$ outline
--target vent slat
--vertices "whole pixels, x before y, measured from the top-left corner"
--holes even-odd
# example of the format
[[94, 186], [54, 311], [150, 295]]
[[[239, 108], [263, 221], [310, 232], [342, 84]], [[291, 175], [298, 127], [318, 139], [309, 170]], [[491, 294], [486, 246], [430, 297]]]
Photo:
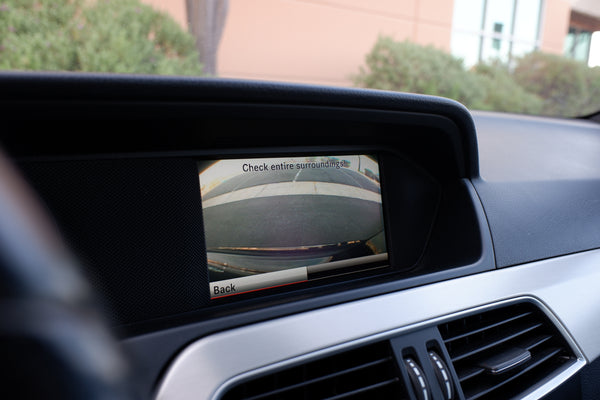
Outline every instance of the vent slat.
[[401, 399], [406, 397], [406, 387], [403, 381], [391, 347], [389, 340], [365, 345], [282, 369], [245, 381], [230, 389], [223, 395], [222, 400], [271, 400], [356, 399], [368, 397], [377, 398], [394, 398]]
[[345, 369], [337, 372], [328, 374], [312, 379], [307, 380], [296, 384], [286, 386], [254, 396], [246, 398], [245, 400], [257, 400], [284, 393], [285, 392], [322, 382], [332, 379], [354, 372], [370, 368], [391, 361], [393, 357], [389, 356], [388, 357], [354, 367]]
[[[462, 390], [466, 400], [480, 400], [520, 398], [529, 393], [532, 388], [544, 383], [565, 367], [575, 362], [576, 358], [568, 343], [551, 321], [535, 304], [525, 302], [491, 309], [440, 324], [439, 329], [458, 379], [458, 384]], [[511, 354], [528, 354], [531, 358], [525, 358], [502, 372], [494, 371], [489, 366], [489, 359], [511, 364]]]
[[459, 375], [458, 376], [459, 380], [461, 383], [482, 373], [485, 371], [483, 368], [475, 367], [468, 367], [470, 368], [465, 368], [461, 370]]
[[528, 366], [517, 373], [502, 381], [490, 387], [484, 389], [475, 393], [465, 393], [466, 400], [475, 400], [480, 398], [485, 395], [490, 393], [495, 390], [500, 388], [505, 385], [515, 380], [521, 376], [537, 367], [551, 358], [557, 354], [563, 349], [560, 348], [550, 348], [552, 349], [547, 349], [543, 352], [537, 355], [530, 361]]
[[528, 350], [531, 350], [540, 345], [546, 342], [552, 338], [554, 336], [550, 335], [539, 335], [526, 341], [520, 344], [520, 347], [524, 348]]
[[467, 337], [471, 335], [479, 333], [501, 326], [528, 316], [532, 314], [531, 312], [525, 312], [510, 318], [504, 319], [498, 322], [489, 324], [483, 327], [450, 337], [444, 339], [445, 344], [446, 343]]
[[518, 331], [512, 334], [505, 336], [503, 332], [492, 335], [482, 343], [478, 343], [466, 346], [467, 347], [458, 354], [451, 355], [452, 357], [452, 362], [455, 362], [471, 356], [483, 351], [494, 347], [532, 331], [543, 324], [539, 322], [537, 323], [530, 323], [522, 327], [520, 327]]
[[379, 383], [374, 384], [355, 390], [351, 391], [341, 394], [323, 399], [324, 400], [335, 400], [346, 399], [357, 395], [364, 394], [369, 391], [375, 390], [399, 382], [399, 378], [396, 377]]

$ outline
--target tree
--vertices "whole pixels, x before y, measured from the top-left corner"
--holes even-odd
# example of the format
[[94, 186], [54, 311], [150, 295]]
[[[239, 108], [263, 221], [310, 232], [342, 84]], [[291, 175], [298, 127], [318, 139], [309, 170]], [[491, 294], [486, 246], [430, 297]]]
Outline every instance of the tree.
[[600, 92], [600, 67], [590, 68], [584, 63], [557, 55], [535, 52], [527, 55], [518, 60], [513, 74], [515, 79], [522, 87], [544, 99], [543, 113], [549, 115], [573, 116], [582, 115], [597, 111]]
[[429, 46], [424, 47], [407, 41], [399, 42], [387, 37], [380, 37], [373, 48], [366, 56], [366, 64], [354, 79], [356, 86], [388, 90], [437, 95], [454, 99], [473, 109], [572, 117], [597, 111], [600, 94], [600, 68], [588, 68], [585, 64], [557, 55], [534, 52], [517, 59], [513, 68], [496, 61], [481, 63], [469, 69], [465, 68], [462, 61], [443, 51]]
[[198, 60], [193, 37], [182, 29], [168, 15], [158, 12], [136, 0], [99, 0], [92, 2], [81, 0], [6, 0], [0, 4], [0, 69], [23, 70], [51, 70], [190, 75], [202, 74], [202, 67]]
[[356, 86], [378, 89], [437, 95], [454, 99], [463, 103], [468, 106], [478, 105], [485, 96], [483, 89], [475, 76], [466, 71], [461, 60], [431, 46], [424, 47], [408, 41], [399, 42], [389, 37], [380, 37], [373, 48], [366, 56], [366, 67], [361, 68], [360, 72], [354, 79]]
[[212, 75], [216, 75], [217, 69], [217, 55], [218, 47], [224, 28], [226, 17], [228, 10], [228, 0], [186, 0], [186, 4], [188, 19], [190, 30], [196, 41], [197, 49], [200, 55], [200, 60], [204, 67], [206, 73]]

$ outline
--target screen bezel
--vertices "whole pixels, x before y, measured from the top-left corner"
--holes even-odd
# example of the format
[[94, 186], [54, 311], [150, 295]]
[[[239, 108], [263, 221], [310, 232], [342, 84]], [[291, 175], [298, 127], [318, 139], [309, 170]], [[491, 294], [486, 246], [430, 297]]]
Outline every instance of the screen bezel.
[[[337, 157], [365, 155], [373, 157], [377, 164], [379, 171], [379, 184], [381, 201], [380, 206], [383, 223], [383, 233], [386, 245], [387, 261], [384, 265], [370, 266], [366, 264], [360, 264], [345, 268], [336, 269], [332, 273], [321, 276], [315, 276], [311, 279], [295, 282], [291, 282], [275, 286], [262, 287], [238, 293], [221, 295], [216, 297], [210, 296], [212, 283], [209, 276], [207, 284], [211, 304], [267, 296], [271, 294], [282, 293], [351, 280], [389, 273], [392, 267], [393, 258], [390, 246], [387, 217], [387, 206], [385, 198], [385, 184], [383, 178], [382, 164], [379, 150], [361, 148], [354, 151], [336, 152], [316, 151], [312, 152], [308, 151], [304, 152], [259, 154], [229, 155], [219, 157], [201, 158], [197, 159], [198, 165], [207, 162], [216, 162], [222, 160], [263, 160], [267, 163], [269, 159], [299, 157]], [[205, 266], [208, 268], [208, 258]], [[204, 253], [208, 256], [208, 250]], [[203, 225], [203, 230], [207, 229]]]

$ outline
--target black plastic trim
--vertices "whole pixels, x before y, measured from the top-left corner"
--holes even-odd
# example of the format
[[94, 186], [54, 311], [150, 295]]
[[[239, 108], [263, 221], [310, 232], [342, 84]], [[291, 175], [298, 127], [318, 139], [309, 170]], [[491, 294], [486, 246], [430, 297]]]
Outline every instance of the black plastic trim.
[[600, 124], [588, 121], [537, 117], [485, 112], [473, 112], [478, 132], [481, 177], [472, 180], [484, 206], [491, 230], [498, 267], [505, 267], [593, 249], [600, 248], [600, 152]]
[[139, 101], [152, 103], [187, 102], [216, 102], [229, 107], [233, 104], [292, 105], [310, 105], [318, 107], [339, 107], [425, 114], [438, 115], [450, 119], [458, 128], [463, 155], [462, 164], [467, 178], [478, 176], [478, 163], [477, 142], [474, 126], [468, 110], [458, 102], [438, 97], [384, 91], [237, 80], [129, 75], [6, 72], [0, 74], [0, 99], [14, 104], [19, 101], [65, 101], [73, 103], [96, 101], [108, 102], [118, 106], [119, 102], [131, 104]]

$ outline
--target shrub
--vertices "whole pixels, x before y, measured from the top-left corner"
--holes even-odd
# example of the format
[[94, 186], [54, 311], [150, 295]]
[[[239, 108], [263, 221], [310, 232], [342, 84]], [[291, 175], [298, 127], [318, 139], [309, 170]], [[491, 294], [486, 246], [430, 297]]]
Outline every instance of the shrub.
[[179, 27], [168, 15], [158, 12], [136, 0], [99, 0], [87, 2], [83, 0], [0, 0], [0, 69], [23, 70], [54, 70], [189, 75], [202, 74], [202, 69], [194, 44], [194, 38]]
[[360, 87], [444, 96], [457, 100], [468, 106], [480, 104], [485, 96], [484, 89], [480, 86], [478, 78], [466, 71], [461, 60], [431, 46], [423, 47], [407, 41], [398, 42], [389, 37], [380, 37], [371, 51], [366, 58], [366, 68], [361, 68], [360, 72], [354, 79], [355, 84]]
[[362, 87], [437, 95], [454, 99], [473, 109], [560, 116], [573, 116], [587, 114], [597, 110], [600, 97], [600, 68], [588, 68], [585, 64], [559, 56], [536, 52], [517, 59], [513, 69], [498, 62], [482, 63], [469, 70], [465, 69], [461, 60], [431, 46], [425, 47], [409, 42], [398, 42], [388, 37], [380, 37], [366, 59], [366, 65], [354, 79], [356, 85]]
[[518, 60], [513, 74], [516, 81], [529, 92], [534, 93], [544, 99], [543, 113], [547, 115], [553, 115], [572, 116], [585, 114], [597, 110], [597, 101], [600, 88], [600, 73], [598, 68], [588, 68], [586, 64], [557, 55], [534, 52], [523, 57]]
[[477, 109], [530, 114], [542, 114], [544, 102], [543, 99], [536, 95], [527, 91], [516, 82], [511, 75], [507, 66], [497, 62], [477, 64], [473, 69], [473, 73], [479, 77], [479, 82], [485, 93], [484, 99], [478, 104], [472, 106]]

